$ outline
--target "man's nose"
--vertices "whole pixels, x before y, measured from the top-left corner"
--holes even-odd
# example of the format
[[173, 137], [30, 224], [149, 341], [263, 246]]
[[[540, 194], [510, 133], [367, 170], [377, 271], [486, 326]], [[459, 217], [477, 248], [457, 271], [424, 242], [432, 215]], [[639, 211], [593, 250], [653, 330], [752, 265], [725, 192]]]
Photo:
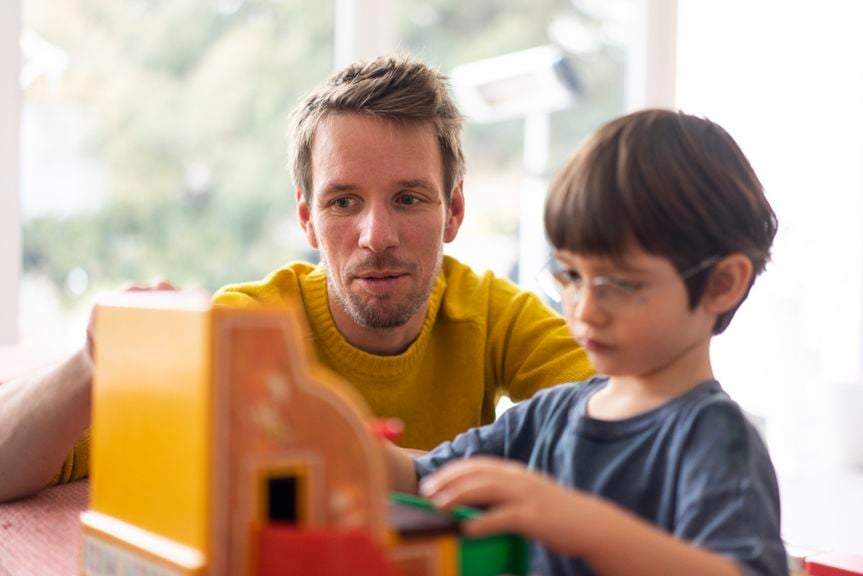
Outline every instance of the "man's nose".
[[376, 252], [383, 252], [397, 246], [399, 242], [398, 227], [398, 215], [386, 205], [373, 204], [362, 215], [360, 224], [361, 228], [359, 242], [360, 247]]

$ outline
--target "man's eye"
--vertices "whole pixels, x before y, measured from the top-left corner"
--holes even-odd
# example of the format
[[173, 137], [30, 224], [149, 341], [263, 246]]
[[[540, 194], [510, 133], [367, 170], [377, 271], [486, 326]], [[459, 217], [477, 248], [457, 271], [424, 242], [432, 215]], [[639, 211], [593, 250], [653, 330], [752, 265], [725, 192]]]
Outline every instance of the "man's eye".
[[348, 208], [352, 205], [351, 199], [347, 197], [341, 197], [335, 199], [331, 201], [331, 207], [343, 209]]
[[416, 204], [420, 201], [418, 197], [412, 194], [401, 194], [397, 199], [397, 203], [407, 206], [411, 206]]

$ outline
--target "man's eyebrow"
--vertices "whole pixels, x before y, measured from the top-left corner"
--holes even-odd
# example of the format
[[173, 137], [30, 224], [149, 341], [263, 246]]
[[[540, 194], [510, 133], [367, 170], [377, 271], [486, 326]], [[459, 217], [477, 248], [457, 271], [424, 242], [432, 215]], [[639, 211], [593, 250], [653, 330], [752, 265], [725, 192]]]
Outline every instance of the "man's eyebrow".
[[397, 185], [402, 188], [418, 188], [433, 191], [437, 190], [435, 184], [427, 179], [421, 178], [417, 179], [411, 179], [401, 180], [397, 181]]
[[325, 185], [321, 190], [320, 195], [334, 194], [352, 191], [357, 189], [357, 186], [347, 183], [334, 182], [330, 182]]

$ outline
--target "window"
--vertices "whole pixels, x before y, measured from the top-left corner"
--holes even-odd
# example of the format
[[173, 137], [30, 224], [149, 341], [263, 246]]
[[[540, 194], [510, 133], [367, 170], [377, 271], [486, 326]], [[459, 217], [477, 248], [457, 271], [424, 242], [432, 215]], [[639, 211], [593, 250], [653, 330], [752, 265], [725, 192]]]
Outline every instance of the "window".
[[[554, 45], [561, 48], [581, 87], [580, 96], [572, 107], [552, 112], [539, 126], [522, 116], [480, 122], [468, 115], [464, 137], [467, 172], [465, 184], [466, 217], [458, 238], [447, 251], [478, 269], [490, 268], [497, 274], [519, 280], [528, 287], [546, 259], [541, 217], [548, 177], [555, 172], [583, 137], [607, 120], [623, 112], [628, 32], [630, 25], [626, 10], [613, 11], [632, 2], [573, 2], [568, 0], [512, 1], [503, 3], [492, 0], [423, 2], [418, 0], [397, 1], [401, 45], [449, 74], [460, 65], [541, 46]], [[527, 226], [521, 241], [530, 243], [525, 251], [519, 240], [519, 226]], [[525, 271], [519, 271], [520, 254]]]
[[201, 286], [211, 291], [228, 282], [256, 279], [289, 259], [304, 257], [305, 243], [298, 239], [293, 207], [293, 189], [286, 166], [286, 117], [302, 96], [332, 69], [333, 7], [331, 2], [214, 0], [163, 1], [159, 0], [80, 0], [59, 5], [49, 0], [23, 0], [21, 142], [21, 197], [24, 269], [21, 280], [21, 340], [26, 343], [55, 339], [62, 325], [71, 344], [80, 342], [93, 296], [132, 280], [147, 281], [160, 274], [183, 286]]
[[[57, 7], [48, 0], [22, 0], [20, 173], [22, 248], [20, 340], [25, 344], [58, 341], [78, 345], [95, 295], [129, 283], [164, 276], [181, 286], [200, 286], [211, 291], [226, 283], [259, 278], [291, 258], [315, 259], [295, 224], [293, 191], [286, 165], [287, 115], [307, 91], [330, 72], [333, 60], [335, 5], [294, 0], [191, 0], [179, 3], [156, 0], [80, 0]], [[524, 146], [529, 124], [522, 117], [484, 123], [468, 120], [466, 131], [468, 213], [465, 224], [450, 252], [474, 266], [518, 278], [519, 226], [529, 221], [535, 226], [522, 237], [535, 240], [528, 250], [537, 254], [522, 276], [531, 278], [545, 257], [540, 215], [547, 179], [585, 134], [623, 109], [627, 19], [598, 4], [589, 10], [567, 0], [476, 2], [402, 0], [393, 3], [357, 2], [358, 10], [396, 10], [383, 16], [396, 20], [397, 43], [449, 73], [460, 64], [546, 44], [560, 45], [578, 76], [582, 92], [574, 107], [554, 112], [538, 139], [547, 150], [539, 169], [529, 170], [527, 157], [537, 146]]]

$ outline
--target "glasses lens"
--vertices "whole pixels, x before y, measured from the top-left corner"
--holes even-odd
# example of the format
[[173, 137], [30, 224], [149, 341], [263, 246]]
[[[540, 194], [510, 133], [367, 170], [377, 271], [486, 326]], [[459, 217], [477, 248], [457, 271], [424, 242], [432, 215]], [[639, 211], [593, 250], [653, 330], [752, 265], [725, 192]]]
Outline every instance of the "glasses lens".
[[540, 271], [536, 278], [538, 286], [545, 296], [554, 302], [561, 303], [561, 297], [564, 287], [557, 276], [556, 263], [552, 260]]

